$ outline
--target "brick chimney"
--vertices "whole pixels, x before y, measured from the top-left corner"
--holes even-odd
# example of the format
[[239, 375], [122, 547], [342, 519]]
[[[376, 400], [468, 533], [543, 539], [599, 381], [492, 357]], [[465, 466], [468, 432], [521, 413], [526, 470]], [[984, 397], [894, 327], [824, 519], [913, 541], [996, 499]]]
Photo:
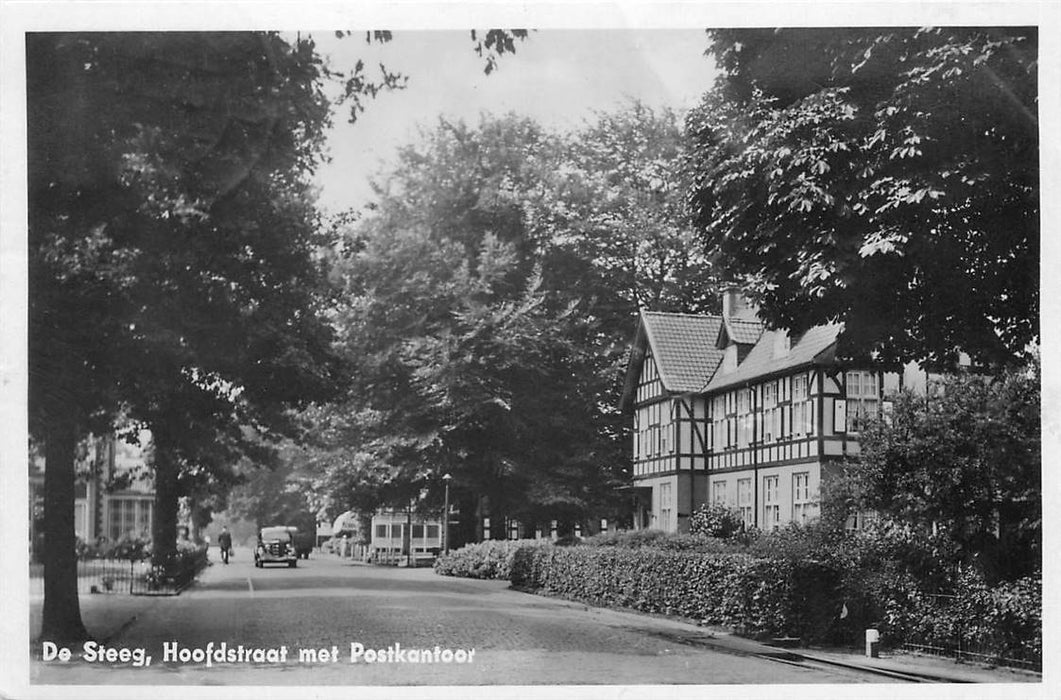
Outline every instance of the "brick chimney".
[[726, 318], [749, 319], [755, 317], [755, 310], [746, 300], [740, 287], [735, 284], [729, 284], [722, 288], [723, 316]]

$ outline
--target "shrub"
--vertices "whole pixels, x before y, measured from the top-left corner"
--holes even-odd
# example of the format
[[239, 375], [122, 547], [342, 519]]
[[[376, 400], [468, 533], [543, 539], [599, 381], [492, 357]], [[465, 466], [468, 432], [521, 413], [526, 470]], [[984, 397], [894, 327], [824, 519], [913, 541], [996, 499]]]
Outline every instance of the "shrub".
[[616, 530], [592, 536], [584, 540], [584, 544], [591, 546], [613, 546], [636, 547], [652, 545], [665, 538], [672, 536], [662, 530], [650, 529], [641, 529], [639, 530]]
[[1042, 597], [1041, 578], [1028, 577], [989, 588], [976, 570], [967, 570], [959, 579], [951, 596], [918, 595], [913, 597], [909, 612], [902, 619], [903, 624], [895, 626], [888, 632], [900, 640], [918, 640], [975, 650], [985, 650], [998, 657], [1042, 664]]
[[595, 547], [616, 547], [634, 549], [645, 547], [668, 551], [691, 551], [709, 553], [736, 553], [745, 552], [747, 547], [739, 541], [725, 540], [700, 534], [684, 534], [668, 533], [658, 530], [647, 529], [645, 530], [621, 531], [594, 536], [585, 540], [584, 544]]
[[150, 570], [144, 576], [151, 590], [170, 586], [180, 589], [191, 583], [198, 574], [209, 564], [207, 546], [188, 542], [179, 542], [176, 551], [168, 556], [162, 562], [155, 561]]
[[667, 550], [651, 547], [602, 546], [562, 548], [542, 546], [518, 550], [513, 558], [511, 579], [514, 586], [532, 590], [539, 590], [604, 606], [626, 607], [645, 612], [682, 616], [707, 624], [723, 625], [743, 634], [762, 636], [814, 634], [824, 636], [830, 632], [827, 624], [808, 624], [807, 601], [815, 596], [829, 598], [829, 590], [839, 576], [824, 563], [769, 560], [738, 553], [711, 553]]
[[742, 531], [744, 527], [743, 520], [737, 510], [721, 504], [708, 504], [704, 503], [694, 511], [690, 520], [690, 533], [696, 535], [703, 535], [720, 538], [728, 538]]
[[76, 548], [78, 559], [107, 559], [138, 560], [144, 559], [150, 555], [151, 545], [151, 540], [125, 536], [113, 542], [104, 537], [100, 537], [93, 543], [86, 543], [78, 537], [76, 541]]
[[538, 540], [488, 540], [483, 542], [467, 545], [437, 558], [434, 565], [435, 572], [440, 575], [487, 579], [509, 579], [513, 555], [522, 546], [530, 546], [539, 544]]

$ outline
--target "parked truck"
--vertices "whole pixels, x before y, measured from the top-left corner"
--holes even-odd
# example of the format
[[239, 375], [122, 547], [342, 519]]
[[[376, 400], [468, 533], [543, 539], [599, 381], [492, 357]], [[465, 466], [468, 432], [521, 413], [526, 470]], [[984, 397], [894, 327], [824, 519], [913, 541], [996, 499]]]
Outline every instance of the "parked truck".
[[295, 526], [286, 526], [291, 535], [294, 545], [296, 556], [301, 559], [309, 559], [310, 554], [314, 548], [316, 536], [314, 532], [306, 532]]

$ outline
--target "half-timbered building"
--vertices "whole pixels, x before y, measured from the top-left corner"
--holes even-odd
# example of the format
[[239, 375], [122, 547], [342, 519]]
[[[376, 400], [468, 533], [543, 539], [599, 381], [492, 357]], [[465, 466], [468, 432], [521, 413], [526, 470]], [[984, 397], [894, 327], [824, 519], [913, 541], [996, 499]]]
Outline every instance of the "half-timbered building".
[[806, 522], [818, 515], [821, 484], [833, 462], [857, 451], [860, 426], [889, 408], [885, 399], [903, 386], [902, 374], [868, 367], [846, 367], [836, 362], [836, 350], [842, 328], [838, 323], [814, 327], [796, 338], [777, 330], [767, 330], [735, 290], [725, 292], [722, 316], [642, 312], [631, 350], [622, 405], [633, 417], [633, 488], [636, 505], [634, 527], [687, 531], [691, 514], [703, 503], [719, 503], [738, 511], [746, 526], [768, 529], [792, 522]]

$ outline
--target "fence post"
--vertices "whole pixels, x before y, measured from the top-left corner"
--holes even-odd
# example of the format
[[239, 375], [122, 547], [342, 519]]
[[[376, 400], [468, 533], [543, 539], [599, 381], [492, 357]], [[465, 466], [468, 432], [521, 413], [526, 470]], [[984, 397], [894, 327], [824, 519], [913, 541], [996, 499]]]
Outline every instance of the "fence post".
[[865, 656], [871, 658], [879, 658], [879, 630], [872, 628], [865, 630]]
[[962, 618], [959, 615], [957, 622], [957, 641], [956, 662], [961, 662], [962, 658], [962, 644], [964, 633], [964, 627]]

